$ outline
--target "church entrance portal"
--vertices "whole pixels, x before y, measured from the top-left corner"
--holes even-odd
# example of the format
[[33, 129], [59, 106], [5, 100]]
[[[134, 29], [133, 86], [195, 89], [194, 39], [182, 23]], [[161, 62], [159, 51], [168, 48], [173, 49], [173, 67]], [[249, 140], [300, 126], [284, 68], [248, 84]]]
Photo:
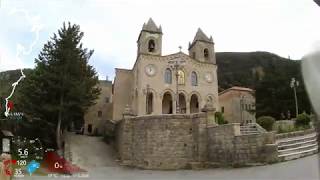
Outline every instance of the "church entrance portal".
[[168, 92], [167, 92], [163, 95], [162, 104], [162, 113], [165, 114], [172, 114], [173, 112], [173, 107], [172, 102], [173, 102], [171, 94]]
[[153, 111], [153, 94], [152, 93], [148, 93], [147, 97], [146, 98], [146, 114], [151, 114]]
[[198, 113], [199, 111], [199, 103], [197, 95], [193, 94], [191, 97], [190, 104], [190, 113]]
[[179, 104], [180, 112], [181, 114], [185, 114], [186, 112], [186, 100], [184, 94], [180, 93], [179, 96]]

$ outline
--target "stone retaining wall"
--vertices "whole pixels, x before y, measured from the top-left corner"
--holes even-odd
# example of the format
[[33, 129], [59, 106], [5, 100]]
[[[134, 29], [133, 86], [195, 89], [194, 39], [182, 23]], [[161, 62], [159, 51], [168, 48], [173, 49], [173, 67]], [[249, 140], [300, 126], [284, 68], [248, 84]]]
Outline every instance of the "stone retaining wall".
[[275, 121], [275, 122], [272, 128], [274, 132], [275, 131], [278, 131], [280, 127], [280, 129], [285, 129], [283, 130], [288, 129], [293, 129], [294, 127], [295, 121], [293, 120], [278, 120], [280, 121]]
[[256, 163], [267, 163], [277, 161], [277, 146], [274, 144], [275, 140], [274, 134], [270, 132], [248, 135], [241, 135], [240, 130], [240, 124], [217, 125], [213, 122], [208, 120], [212, 118], [209, 112], [189, 115], [153, 115], [134, 117], [126, 117], [117, 124], [116, 129], [116, 145], [121, 163], [127, 165], [147, 169], [159, 169], [163, 170], [170, 169], [180, 169], [190, 167], [204, 167], [209, 164], [230, 165], [248, 165]]
[[247, 165], [259, 163], [269, 163], [277, 161], [277, 147], [275, 144], [275, 138], [273, 133], [267, 133], [244, 135], [240, 135], [238, 130], [240, 125], [238, 124], [228, 124], [215, 127], [208, 127], [208, 161], [224, 166], [231, 165], [236, 166]]
[[293, 137], [302, 136], [313, 133], [317, 132], [313, 128], [311, 129], [300, 131], [290, 132], [288, 133], [276, 134], [276, 139], [290, 138]]
[[118, 132], [117, 139], [117, 147], [121, 161], [126, 164], [146, 169], [178, 169], [187, 167], [189, 162], [206, 160], [206, 134], [205, 130], [206, 124], [206, 113], [199, 113], [201, 114], [187, 115], [165, 115], [143, 116], [125, 119], [118, 124], [117, 131]]

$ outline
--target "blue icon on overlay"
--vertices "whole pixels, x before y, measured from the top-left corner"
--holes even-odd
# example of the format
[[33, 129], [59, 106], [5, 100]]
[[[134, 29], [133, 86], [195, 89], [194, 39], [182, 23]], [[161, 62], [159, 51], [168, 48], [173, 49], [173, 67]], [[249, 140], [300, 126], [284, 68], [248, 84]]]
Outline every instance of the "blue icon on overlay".
[[40, 163], [39, 163], [34, 160], [32, 160], [27, 166], [27, 171], [30, 175], [31, 176], [36, 170], [40, 168]]

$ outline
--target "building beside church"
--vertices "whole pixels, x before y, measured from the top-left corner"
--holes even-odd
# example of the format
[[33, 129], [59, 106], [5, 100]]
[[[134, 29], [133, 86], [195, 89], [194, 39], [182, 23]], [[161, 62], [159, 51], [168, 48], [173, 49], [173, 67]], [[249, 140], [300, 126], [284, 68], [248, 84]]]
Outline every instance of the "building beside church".
[[105, 125], [108, 120], [112, 120], [112, 112], [113, 108], [112, 103], [112, 81], [106, 80], [100, 80], [98, 85], [101, 90], [101, 93], [96, 101], [94, 105], [89, 108], [84, 116], [84, 134], [91, 135], [105, 134], [104, 133], [105, 129]]
[[221, 109], [222, 114], [223, 113], [225, 120], [226, 120], [230, 123], [242, 123], [240, 124], [249, 123], [255, 123], [256, 121], [255, 114], [256, 116], [255, 109], [255, 101], [254, 90], [250, 89], [251, 88], [237, 87], [236, 86], [225, 90], [219, 93], [219, 101]]
[[113, 119], [118, 120], [122, 119], [124, 110], [127, 108], [131, 109], [133, 114], [139, 116], [148, 115], [171, 114], [181, 113], [186, 114], [197, 113], [209, 102], [215, 109], [219, 109], [217, 73], [217, 69], [214, 45], [213, 39], [204, 34], [202, 30], [199, 28], [192, 42], [189, 43], [188, 54], [182, 52], [166, 55], [162, 55], [162, 37], [163, 35], [161, 26], [157, 26], [151, 18], [143, 26], [137, 41], [137, 55], [135, 63], [132, 69], [122, 69], [116, 68], [116, 73], [114, 81], [113, 108]]

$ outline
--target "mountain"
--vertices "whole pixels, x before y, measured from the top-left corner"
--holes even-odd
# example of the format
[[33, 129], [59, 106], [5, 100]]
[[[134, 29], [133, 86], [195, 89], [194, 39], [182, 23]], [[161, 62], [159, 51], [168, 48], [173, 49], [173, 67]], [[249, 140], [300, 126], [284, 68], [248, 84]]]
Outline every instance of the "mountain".
[[216, 54], [218, 69], [219, 91], [235, 86], [240, 86], [252, 88], [256, 91], [256, 104], [257, 116], [268, 115], [274, 116], [276, 118], [281, 119], [281, 113], [287, 115], [289, 110], [292, 118], [295, 113], [295, 106], [293, 90], [290, 86], [291, 77], [300, 81], [300, 85], [297, 89], [298, 102], [299, 108], [299, 113], [302, 113], [303, 111], [310, 112], [310, 102], [306, 93], [301, 72], [301, 60], [292, 60], [278, 56], [278, 55], [267, 52], [221, 52]]
[[[21, 74], [20, 70], [9, 70], [11, 71], [6, 71], [0, 72], [0, 114], [0, 118], [2, 118], [5, 107], [4, 102], [5, 102], [5, 98], [9, 96], [12, 89], [12, 84], [18, 80], [20, 78]], [[24, 69], [23, 71], [26, 76], [28, 74], [33, 70], [29, 69]], [[12, 100], [16, 103], [17, 92], [18, 93], [17, 91], [12, 97], [11, 101]], [[16, 87], [19, 88], [19, 85]]]
[[[290, 82], [293, 77], [300, 81], [300, 85], [297, 89], [298, 102], [299, 108], [299, 113], [302, 113], [303, 111], [310, 112], [310, 102], [306, 93], [304, 85], [300, 66], [301, 62], [300, 60], [292, 60], [278, 56], [278, 55], [267, 52], [218, 52], [216, 55], [218, 67], [218, 71], [219, 91], [235, 86], [240, 86], [252, 88], [256, 91], [256, 105], [257, 117], [264, 115], [270, 115], [278, 119], [281, 119], [281, 113], [287, 115], [289, 110], [292, 118], [295, 113], [295, 104], [293, 91], [290, 87]], [[20, 76], [20, 70], [14, 70], [12, 71], [0, 72], [0, 99], [7, 96], [11, 87], [11, 84], [17, 80]], [[27, 69], [25, 71], [26, 75], [33, 70]]]

